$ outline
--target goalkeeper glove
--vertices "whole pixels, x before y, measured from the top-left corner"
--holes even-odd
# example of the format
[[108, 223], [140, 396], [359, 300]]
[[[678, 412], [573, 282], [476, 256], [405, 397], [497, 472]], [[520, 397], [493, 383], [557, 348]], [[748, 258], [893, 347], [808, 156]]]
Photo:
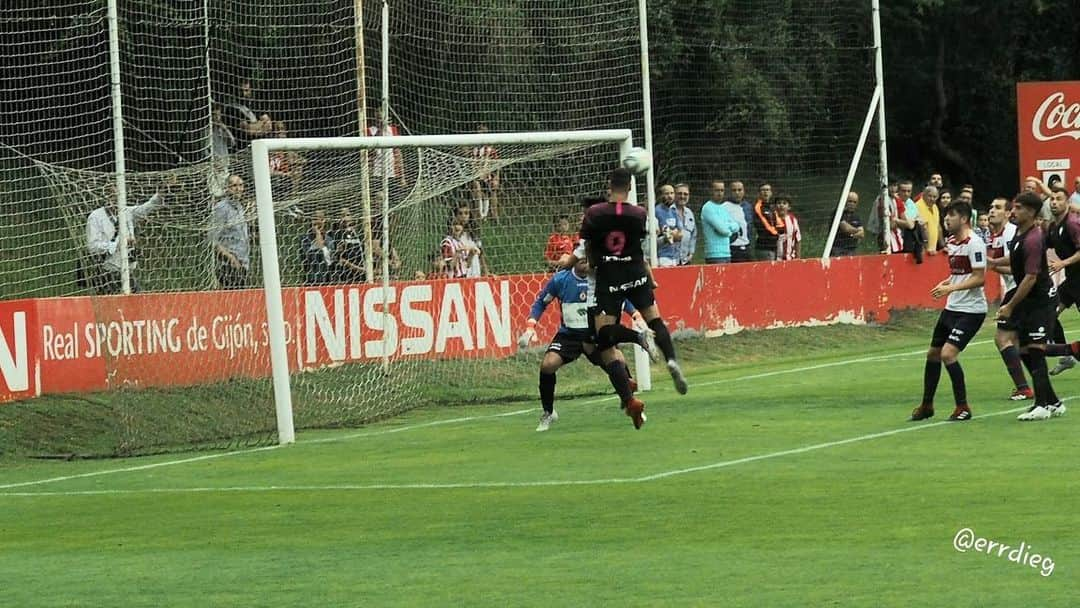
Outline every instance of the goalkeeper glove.
[[527, 323], [528, 327], [521, 335], [518, 340], [519, 348], [526, 348], [531, 343], [536, 341], [537, 337], [535, 329], [536, 320], [529, 319]]

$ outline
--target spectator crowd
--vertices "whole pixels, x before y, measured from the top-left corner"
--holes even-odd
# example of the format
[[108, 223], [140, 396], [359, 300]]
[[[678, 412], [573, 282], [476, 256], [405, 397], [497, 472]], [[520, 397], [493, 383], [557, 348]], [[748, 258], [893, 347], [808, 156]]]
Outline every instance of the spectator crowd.
[[[369, 241], [347, 207], [331, 219], [325, 209], [295, 213], [308, 224], [298, 243], [303, 280], [308, 285], [361, 282], [380, 275], [384, 263], [393, 278], [469, 278], [491, 274], [481, 237], [481, 225], [506, 213], [500, 207], [501, 180], [498, 149], [483, 144], [463, 153], [476, 165], [477, 178], [463, 187], [464, 197], [450, 209], [441, 241], [412, 275], [402, 276], [402, 261], [393, 245], [384, 251], [381, 221], [373, 218]], [[802, 256], [803, 234], [793, 195], [775, 191], [771, 182], [756, 184], [756, 196], [748, 196], [746, 182], [715, 179], [708, 184], [708, 195], [695, 212], [689, 183], [660, 184], [655, 209], [657, 261], [660, 267], [686, 266], [700, 259], [709, 264], [796, 260]], [[211, 164], [206, 184], [213, 200], [206, 228], [217, 285], [224, 290], [251, 286], [250, 202], [241, 173], [230, 167], [230, 156], [258, 138], [289, 136], [285, 122], [256, 111], [258, 103], [250, 82], [244, 81], [233, 100], [213, 106], [210, 133]], [[916, 192], [912, 179], [895, 180], [888, 185], [888, 196], [877, 196], [867, 216], [860, 208], [861, 195], [849, 191], [830, 252], [833, 257], [853, 256], [861, 251], [888, 254], [911, 253], [917, 263], [945, 249], [945, 209], [955, 200], [967, 201], [976, 210], [974, 186], [960, 185], [955, 195], [936, 171]], [[85, 248], [77, 268], [79, 284], [100, 294], [121, 292], [122, 250], [126, 248], [131, 291], [138, 291], [138, 226], [167, 202], [168, 186], [164, 185], [144, 203], [127, 208], [127, 224], [120, 230], [116, 187], [106, 188], [103, 204], [86, 216]], [[306, 161], [299, 153], [275, 151], [268, 160], [274, 196], [287, 199], [299, 189]], [[551, 272], [578, 242], [576, 215], [557, 212], [542, 255], [543, 268]], [[376, 182], [405, 182], [399, 151], [380, 150], [374, 153], [373, 177]], [[973, 211], [973, 233], [990, 245], [994, 237], [991, 214]], [[1063, 184], [1049, 186], [1034, 176], [1023, 182], [1022, 191], [1036, 193], [1047, 201]], [[1068, 200], [1072, 207], [1080, 210], [1080, 177], [1076, 177]], [[1049, 222], [1051, 213], [1047, 202], [1042, 219]], [[476, 132], [487, 133], [487, 126], [478, 122]]]

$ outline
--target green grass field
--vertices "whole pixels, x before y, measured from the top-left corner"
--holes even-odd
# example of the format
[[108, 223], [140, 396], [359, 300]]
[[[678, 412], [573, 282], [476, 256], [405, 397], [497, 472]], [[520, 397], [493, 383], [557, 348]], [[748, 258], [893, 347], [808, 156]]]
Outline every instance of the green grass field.
[[[534, 433], [537, 408], [522, 403], [420, 409], [361, 429], [306, 432], [289, 448], [69, 462], [0, 460], [0, 605], [6, 606], [875, 606], [1075, 606], [1080, 593], [1080, 544], [1075, 507], [1080, 491], [1075, 417], [1080, 416], [1080, 369], [1055, 378], [1055, 386], [1077, 411], [1047, 422], [1019, 423], [989, 324], [963, 356], [975, 420], [960, 424], [940, 422], [952, 408], [947, 375], [939, 388], [938, 417], [927, 423], [905, 422], [921, 391], [922, 355], [934, 315], [904, 314], [887, 327], [835, 327], [747, 332], [732, 337], [682, 342], [692, 392], [680, 398], [656, 367], [657, 390], [645, 395], [650, 422], [636, 432], [611, 398], [597, 396], [558, 403], [561, 420], [547, 433]], [[956, 551], [953, 538], [962, 528], [1012, 547], [1023, 542], [1056, 562], [1051, 576], [994, 554]], [[1066, 330], [1080, 331], [1072, 317]]]

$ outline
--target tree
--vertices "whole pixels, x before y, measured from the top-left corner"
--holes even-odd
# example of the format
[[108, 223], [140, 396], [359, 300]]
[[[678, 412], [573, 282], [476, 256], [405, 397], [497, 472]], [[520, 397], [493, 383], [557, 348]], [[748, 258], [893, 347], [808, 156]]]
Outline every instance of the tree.
[[990, 3], [973, 0], [903, 0], [883, 5], [885, 70], [891, 164], [895, 173], [924, 174], [933, 168], [942, 172], [954, 183], [974, 183], [980, 193], [1012, 195], [1019, 188], [1015, 181], [1017, 159], [1015, 83], [1022, 81], [1075, 79], [1080, 71], [1078, 41], [1080, 37], [1080, 7], [1068, 0], [1006, 0]]

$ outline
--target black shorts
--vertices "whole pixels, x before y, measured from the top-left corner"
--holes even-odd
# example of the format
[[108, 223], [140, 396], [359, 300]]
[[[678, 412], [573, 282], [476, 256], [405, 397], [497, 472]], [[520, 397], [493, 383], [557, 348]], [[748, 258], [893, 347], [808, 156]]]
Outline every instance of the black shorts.
[[[1014, 332], [1019, 330], [1015, 322], [1015, 316], [1004, 319], [998, 319], [996, 322], [997, 329], [1001, 331], [1005, 331]], [[1004, 306], [1009, 303], [1015, 293], [1015, 287], [1005, 293], [1001, 302], [1001, 306]]]
[[1080, 278], [1072, 279], [1067, 278], [1063, 283], [1059, 285], [1057, 290], [1060, 306], [1062, 310], [1067, 309], [1073, 306], [1077, 306], [1080, 310]]
[[565, 364], [571, 363], [584, 354], [591, 361], [596, 354], [596, 350], [592, 348], [593, 354], [586, 354], [584, 345], [587, 343], [591, 345], [593, 341], [591, 338], [587, 340], [577, 336], [563, 332], [558, 332], [552, 339], [548, 347], [546, 352], [553, 352], [559, 355]]
[[942, 311], [935, 326], [930, 344], [931, 348], [939, 348], [948, 343], [952, 344], [962, 351], [971, 340], [981, 327], [986, 317], [986, 313], [972, 313], [952, 311], [947, 309]]
[[1056, 318], [1056, 302], [1022, 305], [1012, 312], [1013, 322], [1015, 324], [1020, 346], [1023, 347], [1032, 344], [1044, 344], [1048, 342], [1048, 335], [1052, 332]]
[[656, 303], [652, 287], [646, 274], [636, 269], [632, 272], [618, 271], [608, 273], [598, 272], [593, 287], [593, 296], [592, 301], [597, 312], [619, 318], [622, 313], [624, 300], [628, 300], [637, 310], [642, 310]]

